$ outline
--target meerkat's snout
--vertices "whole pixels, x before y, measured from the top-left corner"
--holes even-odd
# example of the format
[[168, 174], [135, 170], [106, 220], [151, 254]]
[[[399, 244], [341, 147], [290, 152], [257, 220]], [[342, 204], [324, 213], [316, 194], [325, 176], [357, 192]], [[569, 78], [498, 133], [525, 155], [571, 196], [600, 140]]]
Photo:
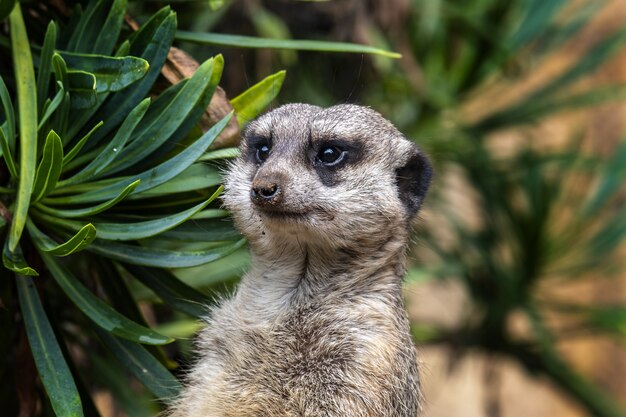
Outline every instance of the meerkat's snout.
[[282, 202], [285, 184], [286, 183], [284, 174], [279, 172], [273, 172], [263, 175], [257, 175], [251, 185], [250, 197], [253, 203], [262, 208], [269, 207], [276, 207]]

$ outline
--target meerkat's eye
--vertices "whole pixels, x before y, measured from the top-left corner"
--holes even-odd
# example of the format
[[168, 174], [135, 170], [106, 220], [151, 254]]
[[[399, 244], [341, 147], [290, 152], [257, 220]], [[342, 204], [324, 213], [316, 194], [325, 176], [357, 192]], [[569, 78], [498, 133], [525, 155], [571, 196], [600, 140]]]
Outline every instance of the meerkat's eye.
[[258, 163], [262, 163], [263, 162], [268, 158], [270, 151], [270, 146], [267, 144], [261, 144], [256, 148], [256, 152], [255, 156]]
[[348, 152], [339, 148], [334, 146], [326, 146], [321, 148], [317, 155], [317, 159], [322, 163], [327, 166], [334, 166], [338, 164], [344, 160]]

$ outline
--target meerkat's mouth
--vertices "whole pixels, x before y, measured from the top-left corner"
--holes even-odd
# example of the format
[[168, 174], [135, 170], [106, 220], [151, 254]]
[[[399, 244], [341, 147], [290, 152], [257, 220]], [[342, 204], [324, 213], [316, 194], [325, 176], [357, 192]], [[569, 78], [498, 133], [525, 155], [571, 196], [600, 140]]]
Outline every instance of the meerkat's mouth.
[[275, 208], [271, 208], [268, 207], [257, 210], [264, 216], [271, 219], [282, 220], [300, 220], [306, 218], [309, 214], [305, 211], [292, 211]]

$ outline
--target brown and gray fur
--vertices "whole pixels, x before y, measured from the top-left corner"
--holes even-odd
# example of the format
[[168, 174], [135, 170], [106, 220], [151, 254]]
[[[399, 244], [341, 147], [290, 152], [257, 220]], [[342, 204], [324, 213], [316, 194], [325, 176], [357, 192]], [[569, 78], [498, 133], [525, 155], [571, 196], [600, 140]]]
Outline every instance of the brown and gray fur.
[[[200, 357], [190, 371], [185, 388], [170, 412], [172, 417], [325, 417], [416, 416], [420, 408], [421, 396], [417, 362], [401, 294], [410, 221], [416, 216], [430, 182], [431, 168], [426, 157], [389, 122], [370, 108], [353, 105], [339, 105], [325, 109], [305, 104], [289, 104], [270, 112], [250, 124], [245, 133], [240, 156], [231, 167], [226, 180], [225, 206], [232, 211], [237, 226], [249, 240], [253, 263], [233, 296], [211, 312], [206, 329], [198, 336], [197, 348]], [[337, 165], [326, 166], [318, 154], [328, 146], [345, 153]]]

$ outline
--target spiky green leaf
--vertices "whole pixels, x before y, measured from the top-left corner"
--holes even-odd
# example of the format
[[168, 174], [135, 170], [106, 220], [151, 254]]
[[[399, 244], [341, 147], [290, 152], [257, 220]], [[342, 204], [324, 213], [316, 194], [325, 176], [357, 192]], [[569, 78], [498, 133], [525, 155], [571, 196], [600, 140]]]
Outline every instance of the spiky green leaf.
[[283, 70], [269, 76], [264, 79], [230, 101], [236, 113], [239, 125], [243, 126], [258, 116], [276, 97], [281, 88], [287, 72]]
[[54, 189], [61, 173], [63, 157], [63, 145], [59, 136], [52, 130], [48, 134], [45, 142], [41, 160], [37, 169], [31, 199], [34, 204]]
[[[113, 198], [95, 206], [77, 209], [56, 209], [46, 206], [38, 205], [38, 209], [46, 213], [65, 218], [77, 218], [89, 216], [97, 214], [107, 210], [121, 201], [139, 185], [140, 180], [136, 180], [121, 190], [121, 192]], [[55, 203], [52, 199], [49, 199], [43, 203], [49, 202]]]
[[39, 276], [38, 272], [28, 265], [23, 256], [21, 249], [22, 248], [18, 245], [12, 252], [9, 248], [8, 243], [7, 239], [4, 244], [2, 256], [3, 264], [6, 268], [18, 274], [28, 276]]
[[[105, 126], [94, 135], [93, 139], [88, 146], [88, 150], [97, 144], [123, 121], [131, 110], [147, 95], [154, 82], [159, 75], [168, 53], [173, 40], [176, 27], [176, 16], [169, 7], [165, 7], [154, 15], [131, 36], [129, 55], [145, 59], [149, 64], [149, 69], [145, 76], [131, 85], [122, 92], [113, 96], [102, 107], [96, 116], [104, 120]], [[75, 126], [73, 130], [78, 131], [83, 126]]]
[[178, 90], [176, 86], [172, 89], [177, 89], [177, 93], [172, 97], [167, 94], [156, 99], [154, 104], [150, 109], [137, 129], [132, 141], [127, 147], [122, 156], [109, 166], [106, 172], [112, 174], [142, 162], [145, 158], [164, 144], [181, 126], [189, 113], [193, 111], [197, 102], [201, 100], [206, 90], [211, 90], [216, 86], [211, 84], [213, 73], [215, 69], [215, 59], [211, 58], [203, 63], [189, 80]]
[[170, 306], [182, 312], [198, 318], [206, 317], [208, 312], [208, 306], [212, 304], [213, 300], [206, 295], [191, 287], [181, 281], [165, 269], [151, 268], [128, 264], [123, 267], [128, 270], [133, 276], [153, 291], [166, 303]]
[[83, 136], [65, 156], [63, 160], [63, 166], [65, 166], [75, 158], [82, 149], [83, 147], [93, 134], [103, 125], [102, 121], [98, 122], [88, 133]]
[[270, 39], [246, 36], [211, 33], [204, 33], [184, 31], [176, 31], [176, 40], [206, 45], [215, 45], [228, 47], [247, 48], [267, 48], [272, 49], [305, 50], [327, 52], [359, 53], [380, 55], [391, 58], [401, 58], [400, 54], [369, 46], [350, 43], [307, 40]]
[[202, 251], [175, 251], [156, 248], [144, 247], [127, 244], [116, 243], [104, 240], [97, 239], [89, 246], [88, 250], [96, 254], [110, 258], [122, 262], [136, 265], [173, 268], [178, 268], [196, 266], [211, 262], [221, 258], [231, 253], [245, 244], [245, 239], [240, 241], [213, 249]]
[[130, 182], [141, 180], [141, 182], [135, 191], [136, 194], [151, 189], [170, 180], [175, 177], [183, 171], [202, 155], [223, 129], [231, 118], [232, 113], [222, 119], [192, 144], [180, 153], [152, 169], [146, 171], [136, 176], [93, 191], [71, 196], [48, 199], [56, 204], [71, 204], [95, 202], [105, 200], [118, 195], [120, 191], [128, 186]]
[[53, 257], [47, 253], [40, 250], [40, 255], [48, 268], [52, 276], [65, 293], [74, 303], [77, 307], [95, 323], [102, 328], [118, 336], [134, 342], [153, 345], [160, 345], [172, 342], [174, 340], [138, 324], [130, 320], [116, 311], [108, 304], [94, 295], [62, 265]]
[[19, 3], [13, 9], [9, 17], [11, 36], [11, 50], [13, 54], [13, 59], [17, 88], [19, 127], [19, 147], [20, 151], [19, 174], [19, 182], [15, 208], [9, 234], [9, 249], [12, 253], [16, 249], [26, 222], [35, 174], [37, 145], [37, 104], [36, 85], [32, 58], [27, 34]]
[[145, 386], [157, 397], [164, 402], [169, 402], [175, 398], [181, 389], [181, 386], [177, 379], [165, 368], [143, 347], [131, 342], [113, 337], [107, 333], [96, 329], [99, 336], [105, 345], [122, 364], [127, 369]]
[[65, 91], [63, 85], [59, 82], [59, 89], [51, 101], [48, 99], [44, 101], [44, 105], [42, 107], [42, 115], [38, 124], [38, 130], [41, 130], [46, 123], [52, 115], [59, 107], [63, 102], [65, 98]]
[[31, 278], [18, 276], [17, 281], [18, 296], [21, 310], [31, 351], [42, 382], [45, 388], [53, 408], [57, 416], [79, 417], [83, 416], [81, 401], [72, 375], [59, 346], [42, 305], [36, 288]]
[[113, 57], [101, 55], [81, 54], [61, 51], [59, 52], [65, 61], [68, 68], [68, 73], [84, 73], [91, 74], [95, 79], [95, 88], [98, 93], [113, 91], [119, 91], [127, 87], [144, 76], [147, 72], [149, 68], [148, 62], [141, 58], [131, 56], [121, 57]]
[[37, 84], [38, 106], [39, 111], [42, 112], [44, 104], [48, 95], [49, 86], [52, 67], [52, 59], [56, 45], [57, 33], [56, 23], [54, 21], [50, 21], [47, 28], [41, 53], [38, 73], [37, 74]]
[[150, 99], [146, 98], [135, 107], [129, 114], [113, 138], [91, 162], [76, 174], [69, 178], [60, 182], [58, 186], [62, 187], [67, 185], [76, 184], [88, 180], [93, 180], [99, 177], [99, 175], [117, 156], [121, 154], [126, 143], [133, 133], [135, 128], [144, 115], [150, 104]]
[[217, 168], [209, 165], [194, 163], [178, 175], [170, 180], [158, 186], [143, 192], [140, 194], [130, 196], [129, 199], [137, 199], [167, 195], [185, 192], [189, 191], [206, 189], [220, 184], [223, 180]]
[[73, 236], [65, 242], [59, 244], [41, 231], [36, 226], [30, 219], [27, 223], [27, 228], [31, 237], [36, 244], [42, 251], [52, 255], [61, 257], [66, 256], [79, 251], [83, 249], [91, 243], [96, 237], [96, 228], [90, 223], [85, 225]]

